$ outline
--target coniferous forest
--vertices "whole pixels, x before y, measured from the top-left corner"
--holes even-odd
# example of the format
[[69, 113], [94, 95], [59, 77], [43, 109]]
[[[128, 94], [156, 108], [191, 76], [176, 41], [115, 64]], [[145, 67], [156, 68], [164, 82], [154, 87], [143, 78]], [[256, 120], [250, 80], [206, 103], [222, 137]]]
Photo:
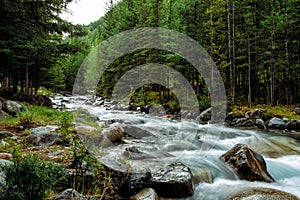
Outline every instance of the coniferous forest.
[[[118, 33], [128, 30], [144, 27], [161, 27], [177, 31], [187, 35], [197, 41], [210, 54], [221, 73], [226, 89], [228, 101], [234, 104], [268, 104], [272, 105], [285, 104], [300, 104], [300, 0], [270, 0], [266, 1], [252, 0], [241, 1], [233, 0], [123, 0], [116, 3], [112, 0], [107, 6], [107, 11], [104, 17], [92, 23], [88, 26], [74, 25], [62, 20], [59, 15], [72, 0], [46, 1], [0, 0], [0, 59], [1, 90], [10, 93], [22, 93], [33, 94], [37, 92], [39, 88], [46, 88], [55, 92], [72, 91], [73, 84], [81, 64], [90, 51], [101, 42]], [[106, 70], [98, 84], [97, 95], [110, 98], [113, 87], [124, 73], [136, 66], [143, 64], [156, 62], [166, 64], [180, 72], [190, 83], [197, 94], [201, 108], [207, 107], [209, 103], [209, 93], [201, 75], [186, 61], [178, 55], [169, 52], [150, 49], [145, 49], [129, 53], [118, 59]], [[145, 85], [136, 92], [136, 98], [132, 101], [146, 101], [145, 98], [162, 103], [168, 103], [176, 98], [171, 91], [159, 85]]]

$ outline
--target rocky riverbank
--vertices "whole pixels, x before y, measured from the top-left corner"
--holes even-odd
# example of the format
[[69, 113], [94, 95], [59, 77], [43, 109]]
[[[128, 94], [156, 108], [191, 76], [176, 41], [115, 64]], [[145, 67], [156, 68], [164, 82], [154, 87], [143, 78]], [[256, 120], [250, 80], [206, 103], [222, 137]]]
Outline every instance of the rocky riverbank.
[[[153, 159], [155, 153], [146, 152], [135, 146], [130, 146], [130, 141], [154, 136], [151, 133], [133, 126], [125, 119], [107, 119], [91, 116], [90, 119], [95, 121], [102, 127], [99, 129], [76, 122], [76, 128], [66, 127], [66, 123], [57, 122], [47, 125], [16, 131], [0, 130], [1, 146], [0, 165], [13, 165], [15, 155], [12, 149], [16, 147], [21, 148], [21, 154], [37, 154], [41, 159], [55, 163], [61, 163], [69, 180], [80, 180], [63, 187], [49, 198], [55, 200], [72, 198], [81, 199], [96, 198], [100, 196], [110, 199], [142, 199], [187, 198], [195, 194], [195, 184], [202, 183], [213, 184], [215, 177], [210, 168], [204, 167], [195, 171], [182, 162], [173, 162], [156, 169], [132, 166], [126, 161], [135, 160]], [[276, 179], [269, 174], [264, 157], [245, 144], [237, 144], [223, 154], [218, 155], [218, 164], [231, 171], [237, 179], [253, 182], [276, 182]], [[256, 109], [236, 118], [235, 113], [227, 113], [226, 122], [229, 126], [244, 127], [256, 127], [266, 129], [277, 129], [293, 131], [298, 129], [293, 126], [294, 120], [297, 126], [298, 120], [273, 119], [269, 117], [264, 109]], [[83, 104], [111, 111], [116, 110], [130, 110], [130, 107], [113, 102], [107, 99], [84, 97], [66, 96], [55, 96], [51, 97], [54, 109], [75, 111], [77, 107], [73, 105], [79, 97]], [[90, 140], [105, 148], [109, 148], [113, 145], [127, 144], [131, 147], [126, 147], [122, 153], [125, 160], [121, 160], [106, 156], [87, 159], [91, 154], [73, 139], [78, 138], [79, 134], [86, 131], [98, 133]], [[274, 198], [283, 199], [299, 199], [295, 196], [283, 191], [268, 188], [259, 187], [250, 189], [237, 190], [225, 198], [230, 199], [246, 199], [252, 197], [259, 199], [270, 199]], [[3, 100], [1, 105], [7, 117], [21, 112], [22, 103]], [[200, 114], [199, 118], [202, 122], [210, 120], [210, 108]], [[165, 115], [170, 118], [178, 119], [178, 116], [168, 115], [162, 111], [154, 114]], [[141, 112], [149, 112], [150, 106], [137, 108]], [[0, 185], [5, 186], [5, 176], [0, 175]], [[97, 185], [99, 191], [96, 195], [91, 193]], [[171, 155], [166, 152], [160, 157], [163, 159]], [[136, 123], [146, 123], [137, 118]], [[257, 121], [262, 121], [262, 126], [258, 125]], [[99, 160], [102, 167], [97, 166]], [[113, 183], [109, 177], [114, 178]], [[82, 110], [81, 114], [88, 111]]]

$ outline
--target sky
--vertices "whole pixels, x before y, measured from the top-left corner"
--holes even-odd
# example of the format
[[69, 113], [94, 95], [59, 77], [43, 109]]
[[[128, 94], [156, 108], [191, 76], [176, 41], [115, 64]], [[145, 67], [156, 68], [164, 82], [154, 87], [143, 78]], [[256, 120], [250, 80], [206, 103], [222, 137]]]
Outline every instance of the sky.
[[108, 6], [107, 5], [110, 0], [77, 0], [69, 4], [68, 9], [71, 13], [62, 13], [60, 16], [64, 19], [75, 24], [82, 24], [87, 25], [97, 20], [104, 15], [106, 11]]

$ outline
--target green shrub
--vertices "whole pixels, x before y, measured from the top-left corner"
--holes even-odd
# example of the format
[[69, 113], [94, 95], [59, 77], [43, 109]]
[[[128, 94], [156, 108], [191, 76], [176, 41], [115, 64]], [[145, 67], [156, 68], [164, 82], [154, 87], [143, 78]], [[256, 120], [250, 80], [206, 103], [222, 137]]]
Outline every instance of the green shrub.
[[56, 164], [40, 160], [37, 155], [28, 155], [26, 156], [21, 156], [14, 159], [14, 165], [6, 166], [1, 166], [0, 170], [1, 169], [5, 175], [6, 186], [5, 187], [1, 199], [30, 200], [39, 200], [43, 199], [47, 196], [48, 192], [55, 191], [56, 188], [66, 186], [68, 185], [66, 173], [64, 172], [62, 167]]

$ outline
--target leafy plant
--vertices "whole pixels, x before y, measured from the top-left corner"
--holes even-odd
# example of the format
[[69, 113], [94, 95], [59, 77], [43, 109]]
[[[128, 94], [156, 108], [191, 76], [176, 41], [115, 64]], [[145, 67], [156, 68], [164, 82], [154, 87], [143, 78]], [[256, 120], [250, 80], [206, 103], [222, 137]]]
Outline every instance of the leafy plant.
[[61, 166], [56, 164], [44, 161], [39, 159], [37, 155], [33, 155], [21, 156], [14, 158], [14, 165], [6, 165], [0, 167], [1, 171], [5, 174], [5, 178], [6, 184], [2, 199], [29, 200], [38, 200], [42, 199], [46, 197], [48, 192], [53, 191], [59, 186], [63, 186], [67, 184], [67, 180], [66, 175]]

